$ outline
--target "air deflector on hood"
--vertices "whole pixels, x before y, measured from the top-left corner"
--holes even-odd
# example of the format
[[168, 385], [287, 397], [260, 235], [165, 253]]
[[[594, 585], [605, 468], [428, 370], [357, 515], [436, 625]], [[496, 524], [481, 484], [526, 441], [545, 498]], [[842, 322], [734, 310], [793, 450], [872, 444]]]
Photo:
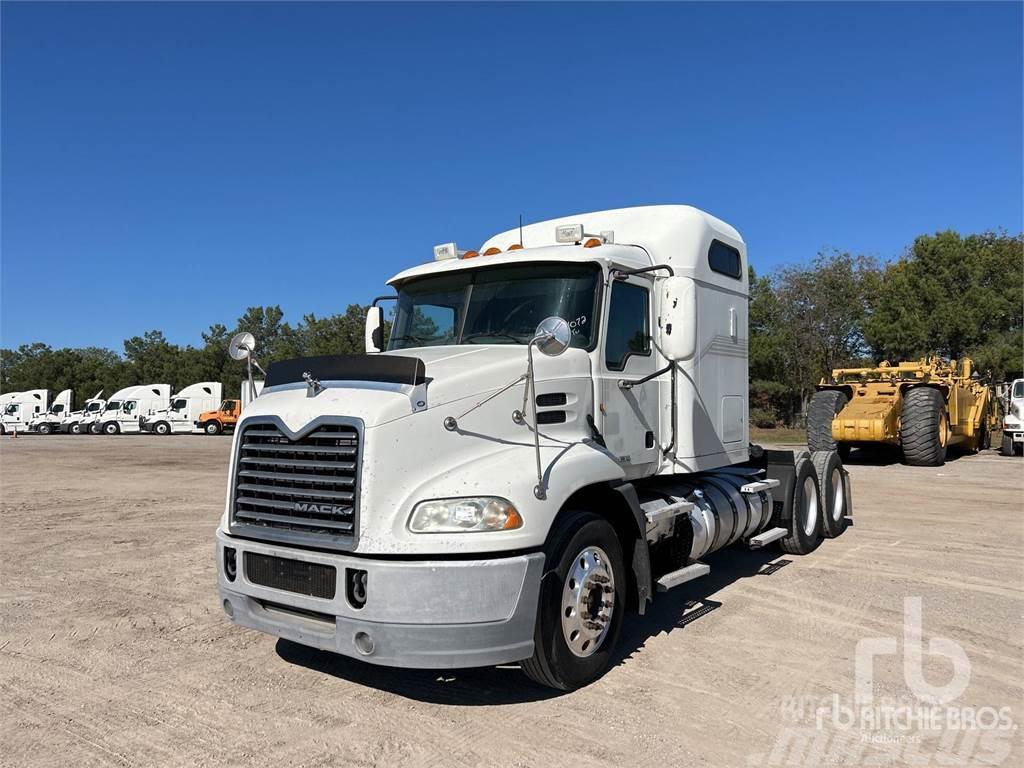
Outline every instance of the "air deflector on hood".
[[401, 356], [355, 354], [302, 357], [274, 363], [268, 366], [265, 387], [304, 381], [303, 374], [307, 372], [318, 381], [342, 380], [372, 381], [415, 386], [425, 382], [425, 364], [420, 358]]

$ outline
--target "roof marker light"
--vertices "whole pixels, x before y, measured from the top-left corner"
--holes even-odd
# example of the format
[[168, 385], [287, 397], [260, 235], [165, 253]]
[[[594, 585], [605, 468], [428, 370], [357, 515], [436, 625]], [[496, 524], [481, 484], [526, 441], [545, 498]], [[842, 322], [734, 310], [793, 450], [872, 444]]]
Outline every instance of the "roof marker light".
[[452, 242], [434, 246], [433, 251], [435, 261], [449, 260], [458, 258], [458, 252], [456, 243]]
[[497, 247], [492, 246], [483, 252], [482, 256], [489, 256], [499, 254], [501, 253], [501, 249]]
[[602, 241], [597, 238], [589, 238], [583, 245], [584, 248], [590, 248], [597, 247], [602, 245]]
[[468, 259], [477, 257], [480, 255], [478, 251], [471, 250], [463, 253], [461, 256], [462, 259]]
[[524, 246], [518, 243], [513, 243], [515, 244], [510, 245], [507, 251], [511, 251], [520, 250], [524, 249]]
[[555, 234], [557, 243], [564, 244], [574, 244], [579, 242], [583, 239], [584, 233], [582, 224], [574, 224], [572, 225], [562, 225], [556, 226]]

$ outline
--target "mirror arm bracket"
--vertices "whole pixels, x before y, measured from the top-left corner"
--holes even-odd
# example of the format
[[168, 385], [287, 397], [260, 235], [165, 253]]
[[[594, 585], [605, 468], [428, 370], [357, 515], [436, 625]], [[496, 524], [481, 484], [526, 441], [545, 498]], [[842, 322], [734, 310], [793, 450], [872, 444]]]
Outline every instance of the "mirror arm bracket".
[[618, 387], [627, 391], [637, 385], [643, 384], [666, 373], [672, 372], [675, 363], [670, 362], [667, 366], [652, 373], [640, 379], [630, 381], [622, 379], [618, 380]]
[[669, 276], [675, 276], [673, 268], [670, 265], [664, 264], [655, 265], [631, 270], [611, 269], [611, 275], [613, 280], [623, 280], [631, 276], [647, 273], [660, 270], [666, 270]]
[[381, 296], [375, 297], [372, 301], [370, 306], [374, 307], [378, 306], [379, 302], [383, 301], [394, 300], [398, 300], [399, 297], [396, 295], [387, 295], [385, 296]]

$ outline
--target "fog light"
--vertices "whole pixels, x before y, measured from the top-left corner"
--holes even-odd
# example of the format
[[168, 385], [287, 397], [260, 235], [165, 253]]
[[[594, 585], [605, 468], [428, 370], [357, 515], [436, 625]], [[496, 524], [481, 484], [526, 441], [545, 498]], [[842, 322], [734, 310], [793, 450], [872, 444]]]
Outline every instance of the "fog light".
[[224, 567], [225, 575], [229, 581], [234, 581], [237, 574], [236, 551], [234, 548], [225, 547], [224, 552]]
[[374, 652], [374, 643], [371, 637], [366, 632], [357, 632], [354, 637], [354, 644], [358, 652], [363, 655], [368, 656]]
[[223, 602], [223, 606], [224, 610], [228, 617], [233, 619], [233, 607], [231, 603], [227, 598]]

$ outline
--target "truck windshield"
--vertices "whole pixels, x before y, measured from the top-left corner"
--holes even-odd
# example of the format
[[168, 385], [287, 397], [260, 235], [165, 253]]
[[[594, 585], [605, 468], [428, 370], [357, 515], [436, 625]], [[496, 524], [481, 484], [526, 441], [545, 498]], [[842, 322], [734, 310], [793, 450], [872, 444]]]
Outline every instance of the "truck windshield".
[[[90, 402], [87, 407], [86, 411], [94, 411], [99, 410], [102, 406], [102, 404], [98, 402]], [[116, 409], [116, 403], [115, 406]]]
[[596, 333], [595, 323], [600, 270], [597, 265], [559, 264], [531, 264], [497, 267], [414, 279], [400, 285], [398, 304], [388, 348], [394, 350], [429, 346], [471, 344], [528, 344], [539, 322], [550, 316], [559, 316], [569, 321], [572, 331], [571, 347], [589, 348]]
[[120, 401], [111, 401], [106, 404], [106, 411], [115, 411], [119, 410], [121, 405]]
[[1014, 382], [1012, 390], [1012, 398], [1017, 399], [1024, 398], [1024, 380], [1019, 380]]

